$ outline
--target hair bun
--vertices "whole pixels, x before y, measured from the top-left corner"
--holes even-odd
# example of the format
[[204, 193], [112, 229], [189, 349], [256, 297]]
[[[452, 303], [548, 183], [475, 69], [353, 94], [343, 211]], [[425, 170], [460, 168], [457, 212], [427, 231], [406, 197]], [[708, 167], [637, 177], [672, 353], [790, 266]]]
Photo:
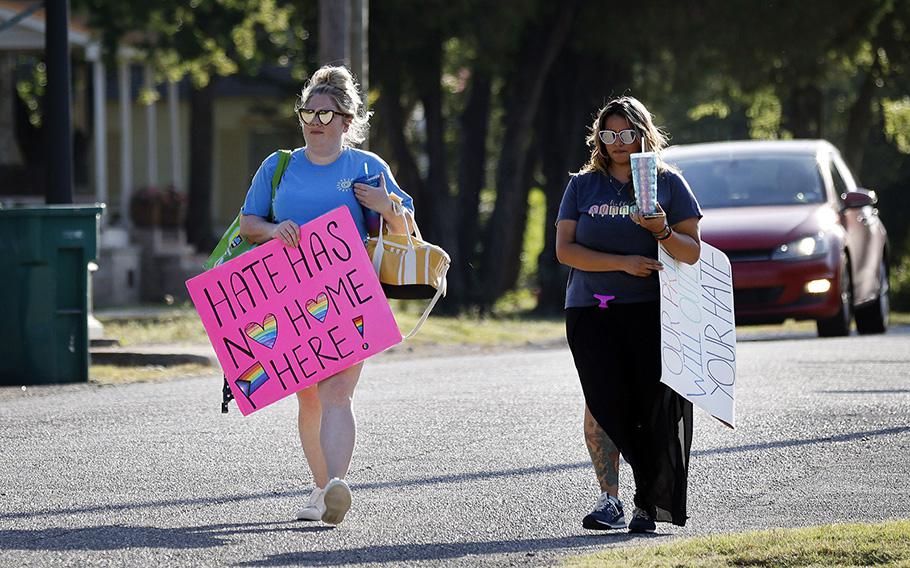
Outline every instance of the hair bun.
[[339, 66], [325, 66], [316, 71], [310, 80], [311, 85], [326, 85], [338, 89], [342, 91], [346, 91], [348, 86], [354, 84], [353, 76], [345, 67]]

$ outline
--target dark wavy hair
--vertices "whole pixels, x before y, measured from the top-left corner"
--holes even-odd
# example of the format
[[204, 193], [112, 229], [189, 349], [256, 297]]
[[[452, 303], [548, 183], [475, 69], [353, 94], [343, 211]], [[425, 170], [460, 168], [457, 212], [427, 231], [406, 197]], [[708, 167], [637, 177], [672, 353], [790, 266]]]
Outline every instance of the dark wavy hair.
[[623, 96], [611, 100], [599, 110], [586, 139], [586, 143], [591, 149], [590, 160], [576, 173], [580, 174], [598, 171], [609, 176], [610, 159], [606, 147], [600, 139], [598, 133], [605, 128], [605, 123], [610, 116], [620, 116], [627, 119], [631, 126], [638, 132], [643, 144], [643, 150], [657, 152], [658, 171], [665, 171], [673, 169], [662, 160], [660, 151], [668, 145], [668, 135], [654, 124], [652, 115], [640, 101], [630, 96]]

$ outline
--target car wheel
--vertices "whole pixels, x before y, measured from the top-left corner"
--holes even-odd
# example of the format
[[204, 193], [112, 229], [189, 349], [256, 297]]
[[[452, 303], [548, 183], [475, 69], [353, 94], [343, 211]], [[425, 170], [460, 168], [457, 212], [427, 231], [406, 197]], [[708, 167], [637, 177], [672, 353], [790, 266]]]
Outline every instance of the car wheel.
[[834, 316], [817, 320], [817, 332], [820, 337], [837, 337], [849, 335], [852, 318], [852, 282], [850, 272], [849, 260], [845, 260], [842, 264], [841, 268], [840, 283], [840, 306], [838, 312]]
[[855, 318], [858, 334], [877, 334], [884, 333], [887, 329], [890, 317], [890, 289], [886, 263], [883, 257], [879, 271], [879, 293], [874, 301], [855, 310]]

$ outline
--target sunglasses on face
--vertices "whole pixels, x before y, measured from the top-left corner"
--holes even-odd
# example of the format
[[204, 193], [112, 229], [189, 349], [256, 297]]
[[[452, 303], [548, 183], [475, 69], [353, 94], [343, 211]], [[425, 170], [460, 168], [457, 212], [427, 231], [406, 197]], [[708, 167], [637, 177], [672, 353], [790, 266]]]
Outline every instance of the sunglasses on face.
[[603, 130], [598, 133], [600, 140], [606, 145], [611, 145], [616, 143], [617, 138], [624, 144], [631, 144], [635, 142], [638, 137], [638, 132], [633, 129], [620, 130], [618, 133], [612, 130]]
[[323, 125], [329, 125], [337, 114], [344, 117], [349, 117], [352, 115], [329, 109], [318, 110], [305, 108], [301, 108], [297, 110], [297, 112], [300, 119], [304, 124], [309, 125], [313, 124], [316, 118]]

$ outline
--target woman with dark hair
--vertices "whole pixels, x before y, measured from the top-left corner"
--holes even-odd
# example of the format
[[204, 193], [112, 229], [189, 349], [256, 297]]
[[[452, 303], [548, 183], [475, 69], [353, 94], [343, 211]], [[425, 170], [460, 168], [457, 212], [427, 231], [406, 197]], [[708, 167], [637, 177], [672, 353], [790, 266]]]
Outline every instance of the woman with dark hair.
[[[660, 153], [668, 138], [654, 125], [650, 112], [634, 97], [619, 97], [600, 109], [586, 141], [592, 150], [590, 160], [568, 183], [558, 215], [556, 253], [560, 262], [570, 267], [566, 296], [566, 333], [586, 402], [584, 426], [585, 437], [602, 493], [593, 511], [582, 520], [585, 528], [599, 530], [626, 528], [623, 505], [618, 496], [618, 473], [620, 453], [632, 468], [636, 488], [634, 514], [628, 525], [630, 532], [651, 532], [659, 521], [683, 525], [686, 519], [686, 487], [692, 431], [692, 405], [661, 382], [660, 318], [658, 245], [679, 261], [693, 265], [700, 258], [699, 205], [683, 177], [660, 160]], [[658, 157], [657, 213], [645, 216], [640, 214], [633, 189], [630, 154], [642, 151], [643, 144]]]
[[[340, 206], [347, 206], [363, 238], [367, 236], [367, 211], [381, 215], [392, 233], [404, 234], [407, 229], [405, 215], [413, 227], [413, 207], [411, 198], [399, 187], [387, 164], [378, 155], [352, 147], [365, 139], [369, 116], [350, 71], [343, 67], [325, 66], [316, 71], [304, 88], [295, 109], [306, 145], [293, 151], [272, 203], [271, 181], [279, 164], [279, 153], [275, 152], [265, 159], [255, 175], [243, 206], [240, 229], [245, 238], [258, 244], [276, 238], [291, 248], [297, 246], [300, 234], [299, 226]], [[356, 425], [352, 407], [353, 395], [364, 364], [359, 363], [298, 393], [298, 433], [315, 485], [306, 503], [297, 513], [298, 520], [319, 520], [331, 524], [341, 523], [353, 500], [350, 489], [344, 479], [350, 466], [355, 440]], [[379, 187], [354, 181], [366, 175], [379, 175]], [[390, 192], [396, 194], [399, 199], [391, 199]]]

